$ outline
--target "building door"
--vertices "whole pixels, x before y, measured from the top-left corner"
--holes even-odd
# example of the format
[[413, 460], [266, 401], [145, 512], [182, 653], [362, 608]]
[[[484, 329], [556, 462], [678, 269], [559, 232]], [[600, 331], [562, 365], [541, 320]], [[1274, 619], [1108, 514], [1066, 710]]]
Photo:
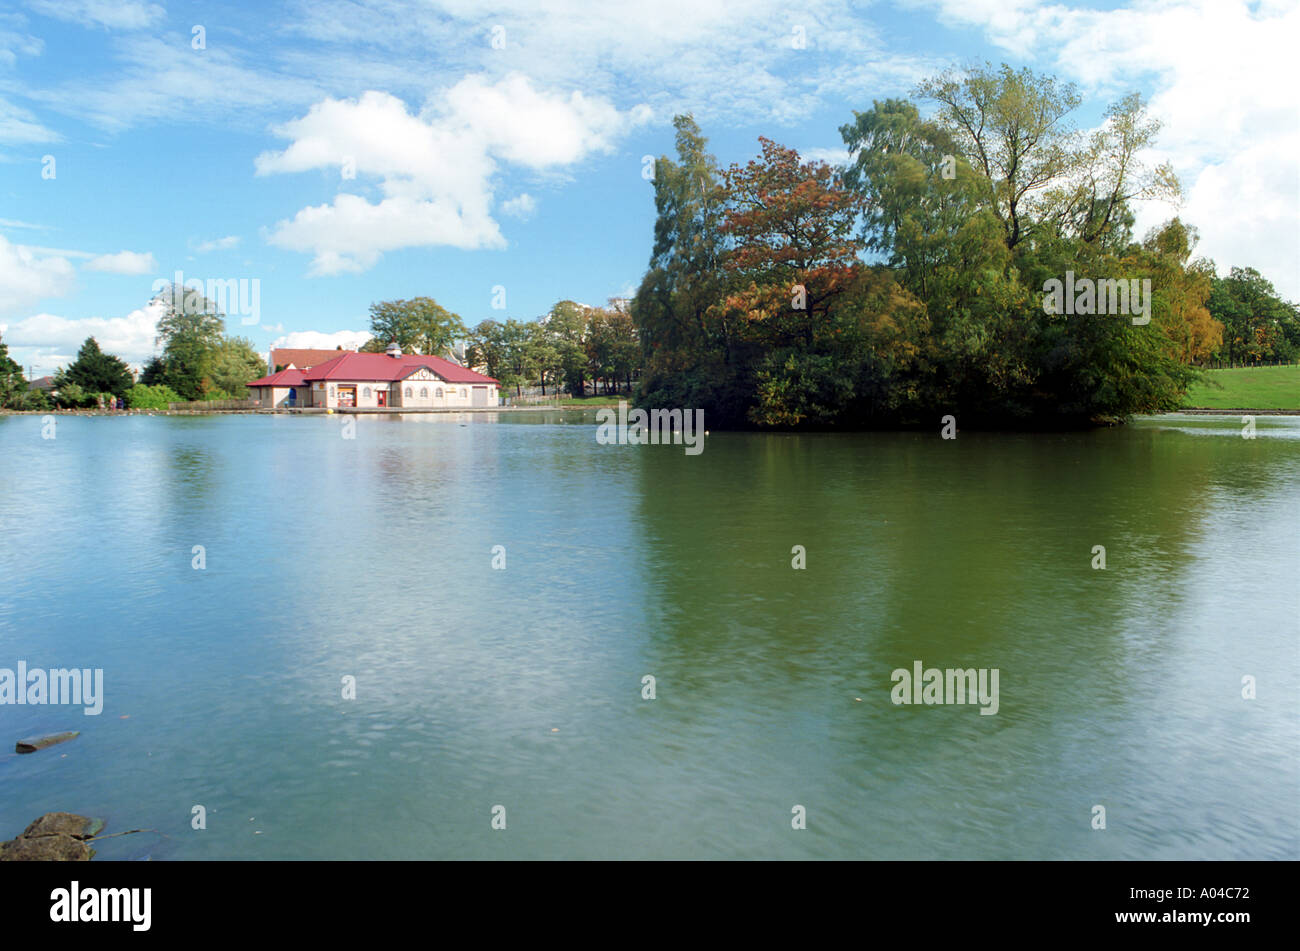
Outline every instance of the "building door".
[[385, 407], [387, 404], [387, 391], [383, 389], [376, 390], [377, 402], [378, 407]]
[[340, 407], [354, 407], [357, 405], [356, 396], [356, 385], [351, 386], [339, 386], [337, 393], [337, 405]]
[[293, 408], [296, 404], [296, 388], [290, 388], [287, 397], [287, 405]]
[[488, 394], [486, 386], [474, 386], [472, 390], [472, 406], [477, 407], [486, 407], [488, 404]]

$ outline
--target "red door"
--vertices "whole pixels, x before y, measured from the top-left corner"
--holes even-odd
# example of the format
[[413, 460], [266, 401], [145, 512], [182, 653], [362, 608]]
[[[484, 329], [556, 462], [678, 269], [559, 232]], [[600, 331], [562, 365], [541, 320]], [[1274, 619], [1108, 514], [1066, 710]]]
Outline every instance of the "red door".
[[377, 398], [377, 405], [380, 407], [386, 407], [386, 402], [387, 392], [381, 389], [376, 392]]

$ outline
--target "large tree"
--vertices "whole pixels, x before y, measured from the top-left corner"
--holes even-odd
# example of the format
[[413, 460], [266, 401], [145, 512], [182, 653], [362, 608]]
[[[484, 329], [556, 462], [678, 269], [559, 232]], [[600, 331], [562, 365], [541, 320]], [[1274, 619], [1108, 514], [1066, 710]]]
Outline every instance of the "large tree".
[[7, 344], [0, 337], [0, 406], [11, 407], [16, 403], [23, 400], [27, 391], [27, 382], [23, 375], [21, 366], [10, 357]]
[[250, 340], [240, 337], [226, 337], [218, 345], [213, 355], [210, 376], [215, 389], [237, 399], [246, 398], [248, 392], [245, 384], [266, 374], [266, 362], [258, 353]]
[[440, 356], [445, 356], [454, 342], [466, 336], [467, 331], [461, 318], [440, 305], [433, 298], [417, 297], [412, 299], [375, 302], [370, 306], [371, 332], [375, 338], [385, 344], [395, 341], [407, 352]]
[[155, 297], [154, 301], [163, 308], [156, 329], [158, 343], [162, 346], [163, 377], [161, 381], [189, 400], [201, 399], [214, 389], [211, 374], [214, 359], [224, 337], [225, 320], [216, 303], [204, 297], [197, 290], [172, 284]]
[[72, 382], [84, 391], [92, 394], [109, 393], [116, 397], [123, 397], [134, 384], [134, 377], [126, 363], [117, 357], [103, 352], [92, 335], [84, 341], [75, 361], [55, 376], [55, 387], [63, 387]]

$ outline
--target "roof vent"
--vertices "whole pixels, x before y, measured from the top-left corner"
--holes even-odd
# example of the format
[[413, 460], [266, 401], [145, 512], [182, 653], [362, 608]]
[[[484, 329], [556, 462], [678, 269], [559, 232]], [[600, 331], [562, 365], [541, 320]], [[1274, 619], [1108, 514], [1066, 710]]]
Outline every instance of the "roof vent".
[[385, 352], [389, 357], [400, 358], [403, 354], [401, 348], [395, 340], [388, 345]]

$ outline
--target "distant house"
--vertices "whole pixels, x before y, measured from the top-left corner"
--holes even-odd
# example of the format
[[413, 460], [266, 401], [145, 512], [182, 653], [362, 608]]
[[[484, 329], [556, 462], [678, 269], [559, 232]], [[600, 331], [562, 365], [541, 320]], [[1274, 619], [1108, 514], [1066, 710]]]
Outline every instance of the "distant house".
[[341, 348], [333, 349], [289, 348], [272, 349], [269, 355], [268, 370], [273, 376], [278, 370], [292, 367], [301, 370], [306, 370], [337, 357], [342, 353], [352, 351], [345, 351]]
[[54, 387], [54, 380], [53, 376], [44, 376], [33, 380], [28, 383], [28, 391], [39, 390], [49, 393], [53, 391]]
[[332, 358], [303, 369], [292, 366], [247, 384], [250, 396], [266, 408], [301, 407], [351, 408], [358, 407], [430, 408], [497, 407], [499, 381], [440, 357], [425, 355], [407, 355], [394, 345], [385, 353], [335, 352]]

